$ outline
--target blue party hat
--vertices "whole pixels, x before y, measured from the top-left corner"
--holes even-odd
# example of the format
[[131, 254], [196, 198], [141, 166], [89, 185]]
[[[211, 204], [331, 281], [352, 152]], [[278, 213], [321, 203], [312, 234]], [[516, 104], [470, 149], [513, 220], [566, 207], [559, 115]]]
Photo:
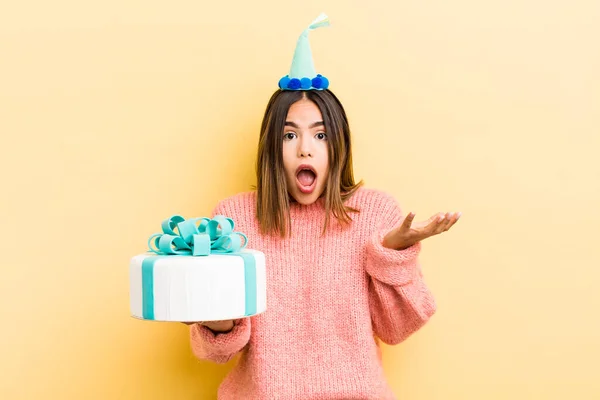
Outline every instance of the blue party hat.
[[328, 79], [322, 75], [316, 73], [309, 40], [308, 35], [309, 31], [330, 25], [329, 19], [326, 14], [321, 13], [301, 34], [297, 42], [289, 74], [283, 77], [279, 81], [279, 88], [283, 90], [320, 90], [327, 89], [329, 85]]

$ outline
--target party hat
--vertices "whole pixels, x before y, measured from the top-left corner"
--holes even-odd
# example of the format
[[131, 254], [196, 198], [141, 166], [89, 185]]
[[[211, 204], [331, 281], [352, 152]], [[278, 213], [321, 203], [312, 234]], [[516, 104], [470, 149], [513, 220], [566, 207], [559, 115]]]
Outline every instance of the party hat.
[[279, 88], [283, 90], [320, 90], [327, 89], [329, 85], [328, 79], [321, 74], [317, 74], [314, 65], [308, 34], [312, 30], [330, 25], [329, 19], [326, 14], [321, 13], [301, 34], [297, 42], [289, 74], [283, 77], [279, 81]]

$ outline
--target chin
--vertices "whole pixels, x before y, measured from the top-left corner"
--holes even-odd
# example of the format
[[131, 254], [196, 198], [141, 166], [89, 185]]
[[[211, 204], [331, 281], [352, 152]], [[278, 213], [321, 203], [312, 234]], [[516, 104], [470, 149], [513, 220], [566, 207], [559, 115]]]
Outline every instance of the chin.
[[321, 198], [324, 193], [325, 192], [321, 190], [320, 192], [315, 191], [315, 192], [308, 194], [299, 192], [291, 193], [292, 198], [298, 203], [302, 205], [310, 205], [314, 203], [320, 198]]

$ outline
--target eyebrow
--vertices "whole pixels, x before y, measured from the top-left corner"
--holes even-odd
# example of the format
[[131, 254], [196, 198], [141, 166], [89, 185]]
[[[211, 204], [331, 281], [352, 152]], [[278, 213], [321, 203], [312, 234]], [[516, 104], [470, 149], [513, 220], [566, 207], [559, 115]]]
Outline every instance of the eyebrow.
[[[324, 122], [322, 121], [317, 121], [315, 122], [309, 126], [309, 130], [310, 129], [320, 126], [324, 126]], [[299, 129], [299, 126], [295, 123], [291, 121], [286, 121], [285, 124], [285, 126], [291, 126], [297, 129]]]

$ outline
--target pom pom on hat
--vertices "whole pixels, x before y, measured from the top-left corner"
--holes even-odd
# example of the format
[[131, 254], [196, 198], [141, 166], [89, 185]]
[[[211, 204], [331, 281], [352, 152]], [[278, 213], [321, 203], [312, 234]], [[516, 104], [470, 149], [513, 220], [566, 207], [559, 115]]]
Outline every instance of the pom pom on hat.
[[319, 74], [314, 78], [312, 80], [312, 86], [316, 89], [327, 89], [329, 85], [329, 83], [328, 79], [323, 76]]
[[283, 89], [287, 88], [290, 81], [290, 78], [287, 76], [285, 76], [281, 78], [279, 82], [279, 88]]
[[305, 77], [300, 80], [301, 84], [301, 88], [305, 90], [310, 89], [312, 85], [312, 80], [309, 78]]
[[300, 80], [296, 78], [292, 78], [288, 83], [287, 88], [293, 90], [295, 90], [300, 89], [301, 85], [301, 81]]

